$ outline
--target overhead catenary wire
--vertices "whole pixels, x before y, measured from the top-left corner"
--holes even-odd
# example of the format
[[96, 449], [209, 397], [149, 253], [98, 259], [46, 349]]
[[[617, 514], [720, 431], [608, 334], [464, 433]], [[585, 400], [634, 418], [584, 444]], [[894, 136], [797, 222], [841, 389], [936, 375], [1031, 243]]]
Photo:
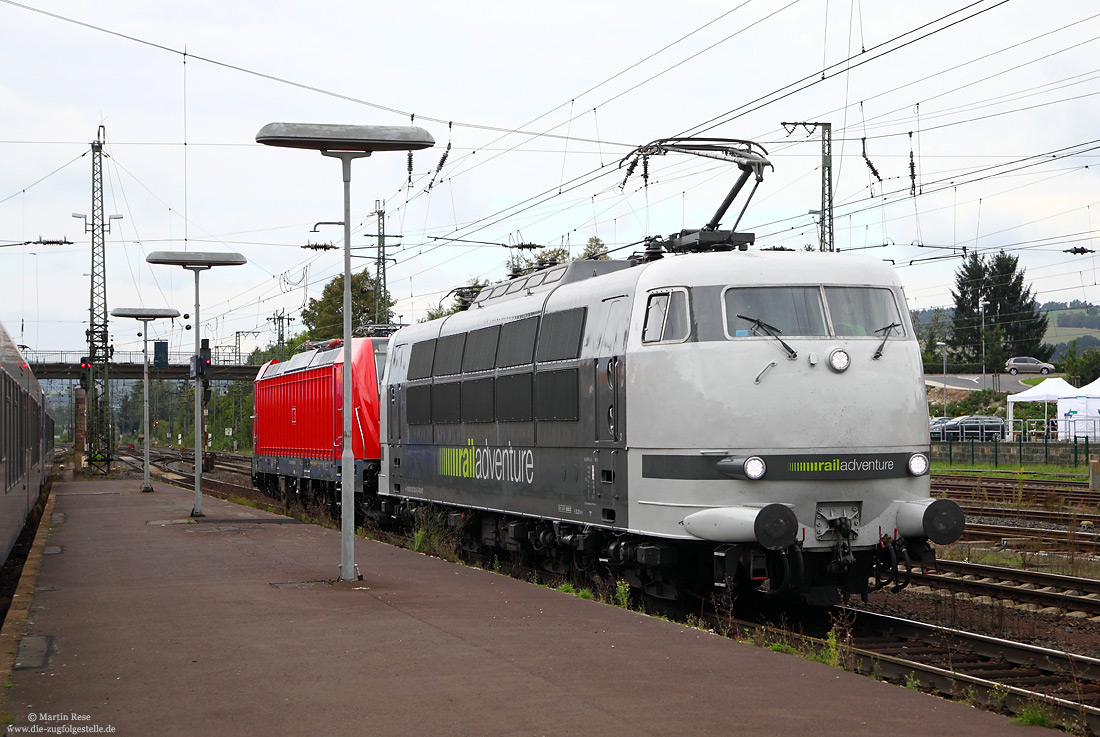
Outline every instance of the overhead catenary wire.
[[[600, 142], [600, 138], [597, 134], [596, 140], [598, 144], [602, 146], [602, 142]], [[593, 201], [591, 197], [586, 196], [585, 201], [587, 202], [591, 202]], [[521, 210], [518, 212], [526, 212], [526, 210]], [[453, 187], [454, 185], [452, 181], [452, 183], [452, 193], [453, 191]], [[454, 219], [457, 221], [458, 220], [457, 215]], [[553, 240], [549, 238], [548, 237], [547, 241]], [[595, 112], [595, 108], [593, 108], [594, 113]], [[450, 182], [452, 180], [446, 180]], [[570, 148], [572, 149], [572, 145]], [[569, 117], [572, 118], [572, 116]], [[653, 200], [656, 201], [656, 200], [657, 199]]]

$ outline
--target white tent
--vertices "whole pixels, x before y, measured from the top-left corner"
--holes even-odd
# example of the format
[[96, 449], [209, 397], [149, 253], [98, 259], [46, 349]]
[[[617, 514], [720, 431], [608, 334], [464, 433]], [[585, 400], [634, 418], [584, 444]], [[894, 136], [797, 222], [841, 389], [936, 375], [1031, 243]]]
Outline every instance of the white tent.
[[1008, 407], [1008, 420], [1009, 432], [1012, 433], [1014, 404], [1018, 402], [1044, 402], [1059, 401], [1058, 415], [1062, 415], [1061, 402], [1064, 398], [1076, 396], [1081, 390], [1077, 389], [1060, 377], [1051, 377], [1032, 388], [1007, 397]]
[[1087, 437], [1093, 440], [1100, 440], [1100, 378], [1085, 386], [1065, 393], [1058, 400], [1058, 416], [1059, 422], [1058, 431], [1060, 440], [1071, 440], [1076, 437]]

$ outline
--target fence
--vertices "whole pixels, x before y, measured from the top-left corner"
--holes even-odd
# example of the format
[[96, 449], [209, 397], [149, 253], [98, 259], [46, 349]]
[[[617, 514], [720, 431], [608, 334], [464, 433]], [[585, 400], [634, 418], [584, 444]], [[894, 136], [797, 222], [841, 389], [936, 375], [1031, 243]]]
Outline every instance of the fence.
[[1067, 442], [1053, 440], [1046, 437], [1036, 441], [1025, 441], [1023, 434], [1018, 434], [1014, 439], [981, 441], [976, 439], [936, 441], [931, 443], [931, 459], [936, 462], [981, 464], [996, 467], [1003, 465], [1010, 466], [1035, 465], [1088, 466], [1095, 443], [1090, 444], [1088, 436], [1082, 436]]
[[[79, 364], [82, 358], [87, 356], [87, 352], [65, 351], [38, 351], [28, 349], [23, 351], [25, 359], [31, 364]], [[273, 351], [264, 352], [251, 362], [248, 355], [241, 356], [242, 361], [238, 362], [232, 350], [227, 351], [218, 348], [211, 357], [213, 365], [260, 365], [273, 357]], [[111, 363], [139, 364], [143, 363], [143, 351], [113, 351]], [[188, 365], [193, 352], [170, 352], [168, 356], [169, 365]]]

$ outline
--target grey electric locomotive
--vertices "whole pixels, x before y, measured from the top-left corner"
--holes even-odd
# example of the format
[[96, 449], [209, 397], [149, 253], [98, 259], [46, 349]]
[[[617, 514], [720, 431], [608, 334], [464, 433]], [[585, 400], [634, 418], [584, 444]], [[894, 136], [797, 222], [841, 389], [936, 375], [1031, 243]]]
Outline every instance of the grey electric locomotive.
[[466, 512], [452, 515], [477, 542], [525, 554], [560, 572], [604, 565], [652, 595], [665, 597], [733, 584], [831, 602], [840, 594], [908, 583], [903, 568], [935, 562], [931, 542], [949, 544], [962, 534], [963, 516], [954, 502], [930, 499], [926, 401], [919, 350], [898, 278], [881, 260], [824, 253], [737, 252], [752, 235], [711, 230], [681, 233], [629, 261], [574, 261], [481, 290], [470, 309], [395, 333], [382, 389], [383, 464], [379, 487], [384, 513], [428, 501]]

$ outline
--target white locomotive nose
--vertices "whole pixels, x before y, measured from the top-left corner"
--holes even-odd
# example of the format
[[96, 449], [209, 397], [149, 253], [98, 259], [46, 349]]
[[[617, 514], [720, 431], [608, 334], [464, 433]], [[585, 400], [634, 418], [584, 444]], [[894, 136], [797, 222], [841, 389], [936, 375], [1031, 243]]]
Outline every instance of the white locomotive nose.
[[742, 543], [757, 542], [768, 550], [781, 550], [793, 544], [799, 527], [796, 515], [791, 508], [781, 504], [773, 503], [761, 507], [741, 506], [706, 509], [687, 516], [683, 521], [684, 528], [693, 535], [705, 540], [729, 543]]

